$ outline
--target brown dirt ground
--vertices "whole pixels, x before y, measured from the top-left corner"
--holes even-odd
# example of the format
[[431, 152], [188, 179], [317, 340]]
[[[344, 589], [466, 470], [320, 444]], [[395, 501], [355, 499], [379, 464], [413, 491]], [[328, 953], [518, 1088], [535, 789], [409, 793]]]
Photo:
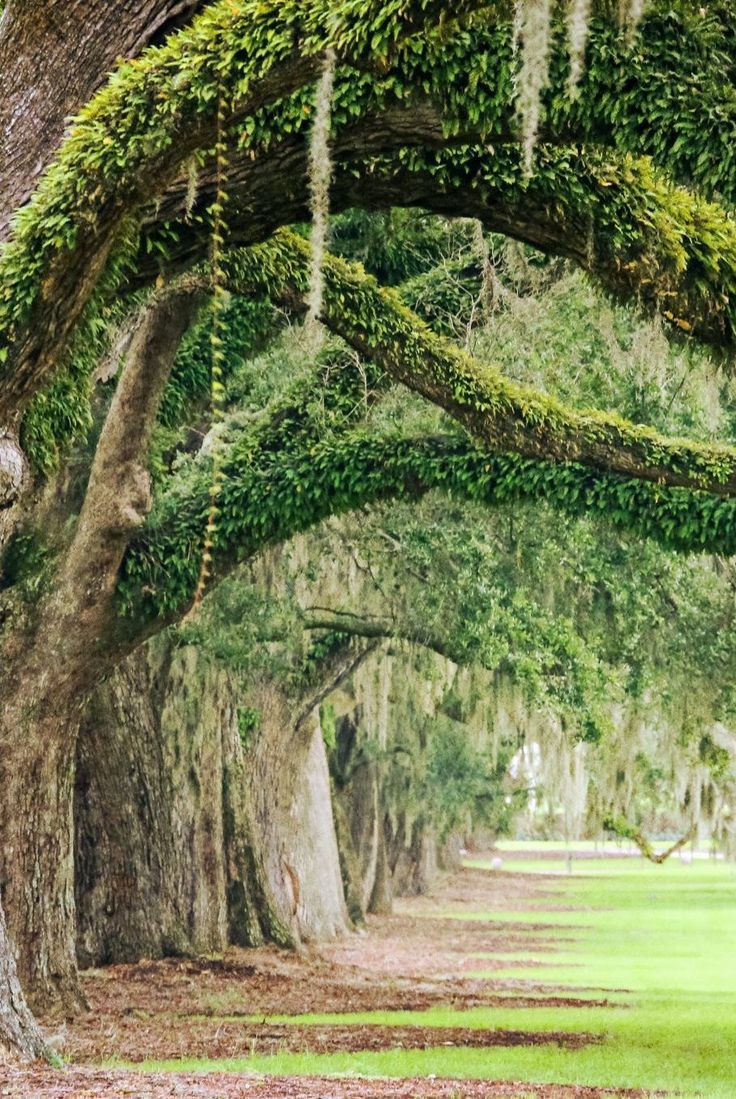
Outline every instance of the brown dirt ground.
[[[64, 1023], [46, 1020], [53, 1044], [75, 1067], [60, 1072], [45, 1068], [0, 1068], [0, 1096], [15, 1099], [305, 1099], [472, 1099], [482, 1096], [545, 1099], [597, 1099], [606, 1095], [635, 1096], [643, 1093], [590, 1088], [440, 1080], [331, 1080], [204, 1074], [157, 1074], [102, 1070], [94, 1065], [114, 1057], [134, 1062], [188, 1058], [229, 1058], [281, 1051], [356, 1051], [406, 1047], [529, 1045], [547, 1041], [573, 1048], [596, 1039], [589, 1035], [407, 1026], [285, 1025], [266, 1022], [266, 1016], [387, 1010], [421, 1010], [437, 1004], [465, 1007], [500, 1004], [522, 1006], [598, 1004], [589, 991], [562, 989], [557, 997], [534, 981], [534, 962], [526, 980], [478, 979], [463, 973], [502, 967], [507, 953], [549, 951], [543, 910], [555, 907], [557, 876], [526, 877], [467, 869], [447, 878], [433, 896], [400, 901], [393, 917], [372, 918], [366, 931], [299, 956], [271, 948], [232, 951], [223, 959], [145, 962], [91, 971], [84, 978], [91, 1009], [87, 1016]], [[513, 910], [540, 904], [540, 922], [513, 929], [499, 920], [457, 921], [448, 914]], [[585, 924], [584, 911], [575, 922]]]
[[138, 1074], [127, 1072], [106, 1072], [90, 1069], [73, 1069], [63, 1073], [40, 1070], [12, 1071], [0, 1088], [0, 1095], [15, 1099], [180, 1099], [603, 1099], [608, 1096], [635, 1098], [645, 1094], [637, 1091], [614, 1091], [578, 1086], [547, 1085], [542, 1087], [526, 1084], [436, 1080], [383, 1080], [276, 1077], [269, 1078], [206, 1074]]

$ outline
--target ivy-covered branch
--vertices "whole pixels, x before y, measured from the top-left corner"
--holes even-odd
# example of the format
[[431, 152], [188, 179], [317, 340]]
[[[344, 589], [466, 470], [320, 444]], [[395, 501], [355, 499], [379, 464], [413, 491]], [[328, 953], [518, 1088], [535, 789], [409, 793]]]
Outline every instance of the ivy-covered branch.
[[[318, 0], [290, 0], [273, 6], [252, 0], [219, 0], [163, 45], [122, 66], [78, 118], [58, 158], [16, 220], [12, 237], [0, 256], [0, 423], [17, 412], [60, 362], [72, 332], [110, 260], [132, 230], [140, 208], [164, 190], [194, 150], [213, 146], [217, 102], [225, 100], [229, 122], [258, 113], [266, 103], [283, 97], [314, 79], [325, 47], [334, 47], [342, 56], [367, 65], [384, 63], [400, 38], [444, 14], [444, 6], [435, 0], [388, 4], [365, 0], [359, 5]], [[480, 5], [467, 0], [456, 6], [456, 14]]]
[[[496, 452], [512, 452], [525, 457], [565, 463], [573, 462], [661, 485], [695, 488], [724, 498], [736, 494], [736, 449], [663, 437], [650, 427], [632, 424], [612, 413], [568, 409], [555, 399], [512, 382], [497, 371], [478, 362], [430, 329], [402, 304], [396, 292], [382, 288], [359, 267], [330, 257], [325, 262], [324, 322], [365, 357], [375, 360], [391, 377], [446, 410], [482, 444]], [[284, 229], [267, 244], [231, 255], [229, 271], [232, 283], [239, 291], [254, 291], [291, 304], [297, 303], [305, 291], [309, 266], [309, 244]]]
[[[248, 155], [257, 159], [286, 133], [305, 126], [303, 102], [286, 108], [290, 94], [312, 82], [324, 47], [334, 46], [343, 60], [364, 67], [366, 80], [345, 80], [345, 98], [339, 110], [347, 131], [367, 109], [379, 118], [386, 108], [401, 101], [432, 102], [437, 113], [429, 143], [458, 142], [467, 133], [486, 144], [519, 136], [514, 118], [508, 5], [489, 8], [471, 0], [453, 6], [453, 18], [477, 11], [466, 28], [446, 19], [445, 6], [434, 0], [387, 4], [294, 0], [271, 7], [252, 0], [219, 0], [162, 46], [122, 66], [79, 117], [56, 162], [17, 219], [13, 236], [0, 258], [0, 421], [18, 410], [61, 362], [72, 332], [106, 268], [136, 227], [136, 216], [171, 184], [192, 152], [213, 146], [215, 102], [224, 98], [230, 123], [244, 122], [240, 135]], [[692, 17], [686, 4], [673, 15], [671, 5], [658, 4], [643, 25], [635, 52], [610, 18], [609, 5], [602, 2], [591, 40], [590, 62], [580, 99], [570, 105], [558, 69], [565, 66], [564, 52], [556, 57], [549, 114], [549, 136], [569, 140], [572, 136], [655, 152], [660, 163], [675, 162], [679, 175], [731, 194], [734, 94], [722, 41], [727, 36], [716, 15]], [[616, 84], [631, 77], [634, 84], [657, 89], [657, 100], [644, 94], [645, 114], [638, 109], [639, 96]], [[439, 19], [441, 26], [428, 36], [415, 32]], [[663, 141], [675, 125], [682, 130], [677, 142]], [[718, 165], [718, 178], [711, 181], [704, 165]], [[661, 95], [662, 72], [667, 73], [668, 98]], [[292, 118], [294, 106], [302, 111], [299, 125]], [[278, 112], [264, 109], [278, 99]], [[273, 186], [263, 192], [273, 200]]]
[[[509, 455], [494, 455], [463, 438], [378, 436], [360, 430], [310, 443], [289, 453], [262, 453], [252, 432], [245, 431], [231, 442], [221, 460], [225, 477], [214, 549], [214, 569], [219, 577], [269, 544], [280, 543], [332, 515], [341, 514], [382, 500], [420, 497], [434, 489], [490, 506], [526, 501], [545, 502], [569, 515], [593, 515], [677, 550], [732, 553], [736, 551], [736, 501], [680, 488], [668, 488], [604, 473], [574, 463], [557, 464]], [[197, 471], [163, 498], [147, 528], [133, 541], [124, 562], [119, 588], [122, 609], [137, 620], [134, 630], [151, 630], [157, 620], [174, 620], [189, 607], [197, 578], [210, 481], [209, 464], [202, 460]]]
[[[405, 143], [411, 126], [422, 133], [422, 113], [405, 108], [352, 129], [335, 143], [336, 170], [331, 191], [332, 210], [417, 206], [443, 215], [478, 218], [491, 230], [526, 242], [547, 253], [564, 256], [585, 270], [617, 299], [633, 302], [640, 310], [660, 315], [675, 332], [689, 334], [717, 348], [732, 351], [736, 340], [736, 224], [728, 210], [668, 181], [648, 160], [573, 148], [537, 147], [534, 176], [526, 179], [519, 149], [505, 145], [491, 152], [485, 147], [467, 145], [437, 150], [408, 147]], [[231, 168], [228, 226], [230, 242], [247, 245], [262, 241], [281, 225], [309, 220], [305, 138], [300, 136], [280, 144], [260, 159], [235, 158]], [[204, 211], [211, 198], [211, 180], [204, 176], [199, 194], [201, 217], [166, 221], [182, 208], [181, 193], [160, 211], [165, 220], [149, 224], [133, 281], [151, 282], [162, 268], [178, 270], [206, 252], [208, 232]]]
[[656, 865], [662, 865], [674, 854], [681, 850], [695, 839], [697, 835], [697, 822], [688, 831], [663, 851], [657, 852], [650, 842], [640, 829], [630, 824], [624, 819], [609, 817], [603, 821], [603, 828], [621, 838], [629, 840], [635, 844], [643, 857]]

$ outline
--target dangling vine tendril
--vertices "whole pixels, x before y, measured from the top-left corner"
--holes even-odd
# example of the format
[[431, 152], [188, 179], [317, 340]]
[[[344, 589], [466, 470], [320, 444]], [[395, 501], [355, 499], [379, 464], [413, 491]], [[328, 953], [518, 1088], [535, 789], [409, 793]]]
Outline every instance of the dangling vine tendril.
[[200, 572], [194, 598], [194, 609], [201, 604], [210, 576], [216, 537], [220, 497], [224, 482], [221, 447], [216, 428], [224, 421], [224, 396], [223, 373], [225, 353], [224, 348], [224, 313], [228, 303], [225, 273], [223, 267], [223, 252], [225, 241], [225, 209], [228, 198], [225, 187], [228, 165], [228, 157], [225, 130], [225, 107], [221, 92], [218, 97], [215, 154], [215, 168], [216, 174], [215, 197], [210, 210], [212, 229], [211, 241], [212, 315], [211, 342], [211, 383], [212, 477], [209, 494], [209, 505]]

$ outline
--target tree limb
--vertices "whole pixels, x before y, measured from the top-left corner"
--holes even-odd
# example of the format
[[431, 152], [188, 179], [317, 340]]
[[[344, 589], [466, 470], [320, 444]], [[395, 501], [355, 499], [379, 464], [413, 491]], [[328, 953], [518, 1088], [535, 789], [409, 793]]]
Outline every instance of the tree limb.
[[64, 561], [55, 592], [44, 607], [34, 646], [43, 652], [43, 660], [52, 660], [55, 674], [78, 685], [86, 666], [93, 678], [99, 639], [108, 623], [111, 602], [125, 548], [144, 522], [151, 505], [148, 465], [150, 441], [163, 391], [183, 336], [204, 298], [202, 281], [192, 278], [159, 292], [145, 308], [127, 354], [123, 370], [101, 433], [76, 533]]
[[661, 865], [674, 854], [691, 842], [697, 835], [697, 824], [693, 823], [689, 831], [663, 852], [657, 853], [650, 842], [641, 831], [624, 820], [608, 817], [603, 823], [604, 828], [622, 838], [631, 840], [638, 848], [642, 856], [656, 865]]
[[[324, 323], [364, 357], [372, 359], [393, 378], [447, 411], [483, 445], [495, 452], [511, 452], [529, 458], [562, 463], [581, 463], [603, 471], [667, 486], [692, 488], [721, 497], [736, 496], [736, 449], [664, 437], [648, 426], [631, 424], [615, 414], [596, 411], [580, 412], [507, 379], [501, 372], [480, 363], [432, 331], [403, 305], [395, 292], [383, 289], [357, 266], [329, 257], [324, 264], [325, 284]], [[242, 292], [255, 291], [295, 306], [305, 291], [309, 260], [309, 243], [283, 229], [266, 245], [233, 254], [229, 270], [233, 287]]]

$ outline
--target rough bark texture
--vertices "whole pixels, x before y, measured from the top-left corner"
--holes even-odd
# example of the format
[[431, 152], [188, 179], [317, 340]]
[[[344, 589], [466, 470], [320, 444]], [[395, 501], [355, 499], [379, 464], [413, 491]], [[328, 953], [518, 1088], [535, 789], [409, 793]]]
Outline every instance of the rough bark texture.
[[14, 434], [8, 431], [0, 430], [0, 554], [15, 526], [19, 510], [17, 505], [27, 478], [28, 470], [26, 459]]
[[295, 729], [281, 700], [267, 688], [261, 695], [262, 726], [247, 754], [254, 809], [254, 840], [261, 857], [278, 919], [296, 941], [308, 942], [329, 939], [345, 931], [348, 923], [331, 803], [330, 779], [320, 725], [314, 713]]
[[24, 999], [17, 974], [15, 950], [9, 937], [2, 907], [0, 905], [0, 1069], [5, 1058], [20, 1057], [30, 1060], [41, 1059], [47, 1055], [47, 1049], [42, 1035]]
[[10, 0], [0, 21], [0, 130], [3, 136], [3, 155], [0, 159], [0, 241], [7, 235], [9, 222], [14, 212], [27, 200], [61, 142], [68, 117], [75, 115], [107, 78], [119, 58], [130, 58], [163, 36], [202, 5], [196, 0], [83, 0]]
[[[170, 954], [218, 952], [232, 942], [248, 946], [269, 939], [286, 944], [326, 939], [348, 928], [331, 807], [329, 777], [321, 732], [314, 717], [296, 732], [280, 692], [266, 688], [246, 699], [238, 680], [199, 656], [194, 648], [172, 649], [164, 638], [131, 657], [96, 693], [80, 734], [76, 796], [78, 947], [83, 965]], [[239, 704], [260, 708], [262, 723], [244, 748], [238, 722]]]
[[72, 699], [60, 695], [57, 701], [61, 718], [45, 705], [40, 715], [34, 714], [27, 699], [22, 699], [19, 707], [5, 706], [0, 752], [0, 787], [4, 793], [0, 805], [0, 883], [11, 935], [20, 948], [18, 972], [32, 1007], [79, 1007], [84, 1003], [75, 970], [73, 863], [71, 838], [74, 771], [74, 720]]

